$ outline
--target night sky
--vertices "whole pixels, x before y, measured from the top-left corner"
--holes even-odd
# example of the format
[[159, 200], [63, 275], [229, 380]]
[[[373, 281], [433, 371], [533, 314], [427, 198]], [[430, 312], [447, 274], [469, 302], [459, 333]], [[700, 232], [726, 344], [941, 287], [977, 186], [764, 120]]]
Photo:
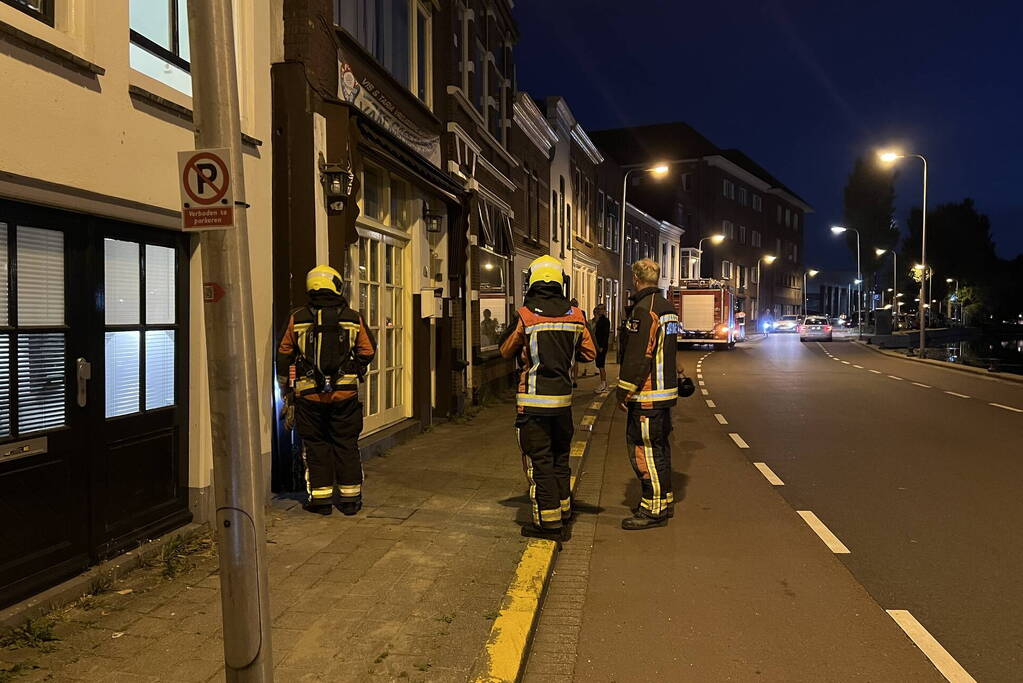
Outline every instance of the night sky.
[[[1004, 0], [975, 2], [839, 1], [834, 0], [697, 2], [677, 0], [515, 0], [515, 12], [521, 34], [516, 55], [519, 88], [536, 97], [564, 95], [578, 120], [589, 129], [683, 120], [721, 147], [739, 147], [817, 209], [807, 222], [805, 264], [825, 268], [850, 267], [850, 253], [827, 231], [830, 224], [842, 221], [842, 190], [855, 157], [892, 143], [927, 157], [930, 168], [928, 206], [973, 196], [980, 211], [990, 216], [999, 256], [1010, 258], [1023, 251], [1023, 2]], [[918, 160], [903, 160], [897, 186], [896, 218], [904, 230], [910, 207], [920, 205], [921, 166]]]

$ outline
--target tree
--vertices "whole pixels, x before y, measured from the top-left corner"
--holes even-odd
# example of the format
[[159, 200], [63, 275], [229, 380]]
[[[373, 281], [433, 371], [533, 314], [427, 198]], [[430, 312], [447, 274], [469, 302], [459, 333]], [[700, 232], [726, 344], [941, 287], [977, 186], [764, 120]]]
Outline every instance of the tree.
[[[891, 270], [885, 266], [875, 252], [876, 248], [895, 249], [899, 239], [899, 232], [894, 220], [894, 210], [895, 194], [894, 187], [895, 171], [858, 156], [844, 189], [844, 226], [859, 231], [861, 266], [865, 279], [869, 282], [873, 274], [879, 272], [887, 273]], [[856, 236], [850, 231], [846, 233], [847, 242], [854, 259], [856, 255]]]

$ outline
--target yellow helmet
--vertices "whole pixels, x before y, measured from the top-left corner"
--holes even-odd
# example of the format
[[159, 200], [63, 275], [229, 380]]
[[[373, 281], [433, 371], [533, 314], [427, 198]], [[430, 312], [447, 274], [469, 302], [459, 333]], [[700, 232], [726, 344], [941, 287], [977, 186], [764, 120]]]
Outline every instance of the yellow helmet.
[[310, 292], [317, 290], [328, 290], [339, 295], [341, 294], [342, 281], [340, 273], [333, 268], [327, 265], [319, 265], [308, 272], [306, 280], [306, 290]]
[[554, 257], [547, 255], [536, 259], [529, 265], [529, 286], [531, 287], [538, 282], [555, 282], [564, 287], [564, 272], [561, 263]]

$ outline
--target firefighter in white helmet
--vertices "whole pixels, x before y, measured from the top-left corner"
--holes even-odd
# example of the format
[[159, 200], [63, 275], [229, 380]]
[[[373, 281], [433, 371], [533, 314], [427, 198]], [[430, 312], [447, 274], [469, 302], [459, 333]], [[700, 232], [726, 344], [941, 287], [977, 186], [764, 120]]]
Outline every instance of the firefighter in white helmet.
[[354, 515], [361, 509], [363, 474], [358, 443], [363, 424], [362, 406], [358, 398], [358, 385], [375, 355], [376, 343], [358, 311], [353, 310], [341, 293], [342, 281], [340, 274], [330, 266], [320, 265], [308, 272], [306, 283], [310, 303], [293, 311], [277, 351], [277, 378], [286, 403], [285, 413], [294, 415], [292, 422], [302, 440], [308, 497], [304, 509], [323, 515], [331, 514], [337, 487], [339, 496], [336, 505], [345, 515]]

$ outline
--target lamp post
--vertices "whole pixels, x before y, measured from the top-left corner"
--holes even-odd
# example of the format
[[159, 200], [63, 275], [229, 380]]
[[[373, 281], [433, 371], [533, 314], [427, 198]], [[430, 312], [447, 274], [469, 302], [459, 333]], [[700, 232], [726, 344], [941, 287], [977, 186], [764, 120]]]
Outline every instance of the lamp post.
[[807, 277], [814, 277], [820, 272], [815, 269], [804, 270], [803, 277], [803, 285], [802, 289], [803, 299], [803, 306], [802, 313], [804, 317], [807, 315], [807, 295], [806, 291], [807, 281]]
[[[922, 210], [921, 248], [921, 264], [926, 268], [926, 233], [928, 165], [924, 156], [917, 154], [903, 154], [893, 151], [879, 152], [879, 159], [882, 163], [891, 164], [902, 158], [911, 157], [920, 159], [923, 164], [923, 187]], [[921, 357], [925, 355], [926, 343], [926, 322], [925, 309], [921, 306], [919, 310], [919, 344]], [[925, 295], [925, 281], [921, 278], [919, 294], [922, 301]]]
[[[898, 289], [897, 251], [894, 249], [889, 249], [875, 248], [875, 254], [879, 257], [888, 252], [892, 253], [893, 261], [893, 293], [892, 300], [896, 318], [897, 318], [899, 312], [897, 299], [900, 295]], [[882, 295], [882, 304], [883, 302], [883, 293]]]
[[776, 260], [777, 256], [773, 255], [764, 255], [758, 259], [757, 266], [757, 301], [756, 306], [753, 311], [756, 324], [759, 326], [759, 311], [762, 305], [761, 296], [761, 262], [765, 262], [769, 265], [773, 263]]
[[862, 340], [862, 327], [863, 323], [862, 302], [862, 277], [860, 255], [860, 235], [857, 229], [849, 228], [841, 226], [831, 226], [832, 233], [838, 235], [850, 230], [856, 234], [857, 275], [856, 282], [858, 294], [857, 299], [857, 318], [858, 338]]
[[[959, 283], [958, 279], [952, 278], [946, 278], [946, 283], [948, 284], [955, 283], [955, 299], [958, 305], [959, 299]], [[953, 315], [954, 309], [952, 305], [952, 296], [948, 296], [949, 303], [948, 308], [948, 316], [951, 320], [955, 320]]]
[[[659, 163], [649, 166], [639, 166], [627, 170], [623, 177], [622, 196], [622, 200], [620, 212], [620, 231], [619, 250], [620, 256], [619, 293], [624, 289], [625, 255], [626, 208], [628, 181], [629, 176], [635, 171], [639, 171], [652, 173], [656, 177], [664, 177], [669, 171], [669, 164], [674, 162], [668, 162], [666, 163]], [[619, 294], [619, 304], [622, 305], [621, 303]]]
[[702, 242], [709, 240], [716, 245], [721, 243], [726, 237], [724, 234], [719, 233], [702, 238], [699, 240], [697, 249], [698, 253], [698, 258], [696, 268], [696, 278], [702, 277], [702, 255], [703, 251], [702, 246]]

